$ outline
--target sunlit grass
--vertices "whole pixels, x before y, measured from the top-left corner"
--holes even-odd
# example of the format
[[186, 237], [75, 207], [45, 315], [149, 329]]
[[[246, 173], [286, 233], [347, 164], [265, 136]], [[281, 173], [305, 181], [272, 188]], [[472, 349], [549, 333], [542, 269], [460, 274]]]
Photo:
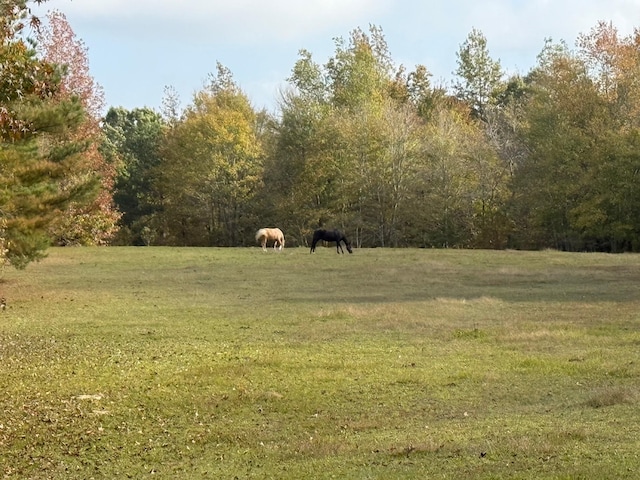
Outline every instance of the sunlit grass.
[[348, 478], [634, 478], [639, 464], [640, 422], [637, 416], [640, 366], [639, 310], [640, 256], [530, 252], [371, 249], [340, 256], [332, 250], [285, 249], [281, 254], [248, 249], [92, 248], [52, 250], [48, 259], [23, 271], [4, 270], [1, 288], [9, 306], [0, 316], [0, 472], [8, 478]]

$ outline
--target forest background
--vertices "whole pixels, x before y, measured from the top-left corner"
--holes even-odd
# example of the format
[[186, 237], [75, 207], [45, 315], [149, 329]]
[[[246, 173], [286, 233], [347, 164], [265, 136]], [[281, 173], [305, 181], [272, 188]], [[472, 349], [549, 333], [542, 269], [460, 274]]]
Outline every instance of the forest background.
[[167, 86], [162, 109], [105, 107], [103, 91], [90, 75], [86, 49], [60, 11], [51, 13], [44, 20], [30, 16], [27, 0], [0, 0], [2, 15], [0, 53], [0, 172], [3, 256], [18, 268], [41, 256], [49, 245], [102, 244], [127, 245], [252, 246], [257, 228], [276, 225], [285, 231], [288, 246], [307, 245], [311, 231], [319, 227], [343, 229], [358, 247], [415, 247], [551, 249], [622, 252], [640, 250], [640, 185], [640, 30], [622, 37], [613, 24], [602, 22], [577, 38], [573, 49], [563, 42], [545, 41], [534, 67], [525, 75], [506, 75], [499, 62], [491, 57], [483, 32], [473, 29], [459, 47], [454, 81], [450, 88], [434, 84], [427, 65], [410, 71], [393, 61], [381, 27], [356, 28], [345, 38], [336, 38], [334, 55], [321, 62], [302, 49], [280, 98], [277, 115], [254, 108], [228, 68], [220, 64], [184, 109], [174, 88]]

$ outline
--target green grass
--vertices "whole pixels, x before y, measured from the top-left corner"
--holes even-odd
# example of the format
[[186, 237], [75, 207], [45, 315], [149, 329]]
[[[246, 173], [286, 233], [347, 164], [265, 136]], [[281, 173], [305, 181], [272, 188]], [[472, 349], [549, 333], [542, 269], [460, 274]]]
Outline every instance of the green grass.
[[551, 479], [637, 478], [640, 461], [640, 256], [538, 252], [393, 249], [360, 249], [352, 255], [336, 255], [333, 248], [321, 248], [312, 256], [305, 248], [265, 253], [259, 249], [115, 248], [52, 248], [49, 258], [22, 271], [4, 269], [0, 291], [9, 305], [0, 317], [0, 474], [9, 479], [130, 478], [416, 479], [483, 478]]

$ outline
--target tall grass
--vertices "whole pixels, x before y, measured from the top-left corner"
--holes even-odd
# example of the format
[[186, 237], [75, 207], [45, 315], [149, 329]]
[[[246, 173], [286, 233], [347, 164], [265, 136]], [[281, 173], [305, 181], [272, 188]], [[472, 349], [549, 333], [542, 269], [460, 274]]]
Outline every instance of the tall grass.
[[574, 254], [554, 252], [362, 249], [351, 255], [336, 255], [334, 249], [286, 249], [279, 254], [258, 249], [188, 249], [184, 248], [54, 248], [47, 259], [22, 271], [4, 270], [0, 287], [8, 308], [0, 314], [0, 470], [5, 478], [359, 478], [636, 478], [640, 460], [639, 378], [640, 374], [640, 255]]

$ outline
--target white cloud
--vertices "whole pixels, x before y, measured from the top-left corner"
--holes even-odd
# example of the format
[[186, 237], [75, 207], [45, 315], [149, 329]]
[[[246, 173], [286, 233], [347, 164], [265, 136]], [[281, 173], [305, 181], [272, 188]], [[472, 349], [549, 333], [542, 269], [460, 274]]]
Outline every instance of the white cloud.
[[153, 37], [176, 36], [202, 40], [210, 37], [234, 42], [249, 43], [257, 41], [287, 41], [321, 32], [337, 24], [349, 26], [363, 15], [373, 15], [384, 11], [392, 0], [231, 0], [224, 1], [213, 0], [53, 0], [43, 5], [48, 9], [60, 9], [71, 19], [92, 24], [94, 28], [121, 31], [123, 35], [132, 36], [144, 35]]
[[468, 19], [475, 20], [477, 25], [486, 35], [490, 41], [500, 48], [530, 48], [537, 45], [541, 48], [545, 38], [551, 37], [555, 41], [563, 40], [572, 46], [579, 33], [587, 33], [601, 21], [612, 21], [622, 36], [633, 32], [633, 24], [640, 15], [640, 0], [610, 0], [606, 2], [599, 0], [541, 0], [525, 1], [495, 0], [490, 2], [476, 2], [468, 11]]

